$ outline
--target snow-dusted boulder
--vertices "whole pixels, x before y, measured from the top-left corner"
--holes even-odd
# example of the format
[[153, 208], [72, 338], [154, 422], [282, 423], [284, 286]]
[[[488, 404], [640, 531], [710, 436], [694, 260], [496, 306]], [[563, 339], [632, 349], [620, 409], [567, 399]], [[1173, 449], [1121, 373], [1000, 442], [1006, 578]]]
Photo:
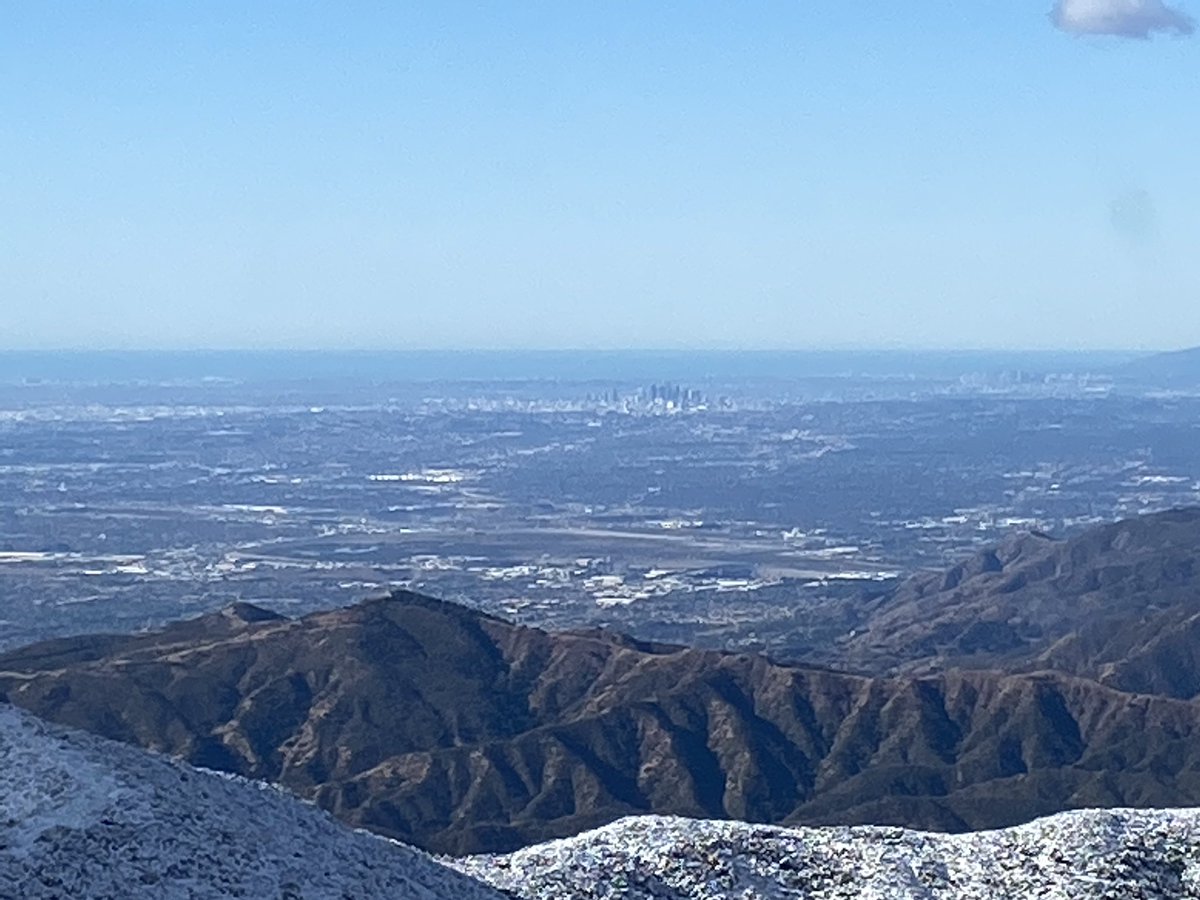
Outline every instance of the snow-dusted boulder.
[[964, 835], [933, 835], [892, 828], [832, 828], [790, 829], [734, 823], [651, 817], [629, 818], [577, 837], [535, 846], [509, 855], [473, 857], [456, 862], [457, 867], [527, 900], [592, 900], [598, 898], [634, 900], [832, 900], [917, 900], [997, 900], [1001, 898], [1107, 898], [1125, 900], [1200, 898], [1200, 813], [1193, 811], [1081, 811], [1062, 814], [1016, 828]]

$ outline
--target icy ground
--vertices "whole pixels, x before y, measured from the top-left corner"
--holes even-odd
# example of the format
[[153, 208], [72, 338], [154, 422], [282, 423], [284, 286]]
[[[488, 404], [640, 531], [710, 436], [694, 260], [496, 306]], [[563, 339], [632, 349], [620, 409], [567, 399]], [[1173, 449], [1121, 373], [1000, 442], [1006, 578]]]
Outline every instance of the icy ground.
[[590, 833], [505, 855], [451, 860], [449, 869], [419, 851], [340, 825], [316, 808], [271, 787], [196, 770], [140, 750], [46, 724], [0, 702], [0, 900], [168, 900], [242, 897], [251, 900], [501, 900], [502, 895], [523, 900], [826, 900], [1048, 898], [1196, 898], [1200, 900], [1200, 811], [1097, 811], [1065, 813], [1014, 829], [960, 836], [929, 835], [888, 828], [785, 829], [734, 823], [651, 817], [625, 819]]
[[996, 900], [1000, 898], [1111, 898], [1117, 900], [1200, 898], [1200, 811], [1089, 811], [1066, 813], [1009, 830], [960, 836], [928, 835], [891, 828], [784, 829], [733, 823], [650, 817], [626, 819], [578, 837], [536, 846], [507, 856], [477, 857], [454, 862], [457, 867], [527, 900], [582, 900], [596, 898], [676, 900], [805, 900], [919, 898]]
[[500, 900], [500, 894], [402, 845], [344, 827], [319, 810], [280, 791], [251, 782], [200, 771], [130, 747], [50, 726], [8, 705], [0, 703], [0, 897], [4, 900], [60, 900], [212, 898], [346, 900], [361, 898]]

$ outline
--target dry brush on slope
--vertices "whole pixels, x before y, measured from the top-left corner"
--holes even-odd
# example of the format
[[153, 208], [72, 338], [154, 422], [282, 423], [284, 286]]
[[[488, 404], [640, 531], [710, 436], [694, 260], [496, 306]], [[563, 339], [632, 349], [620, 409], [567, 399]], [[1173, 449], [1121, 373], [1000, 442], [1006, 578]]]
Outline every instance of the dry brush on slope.
[[59, 640], [0, 657], [0, 693], [43, 717], [172, 754], [197, 764], [278, 782], [318, 802], [346, 821], [447, 853], [494, 851], [574, 833], [632, 813], [660, 813], [784, 823], [887, 823], [950, 830], [1006, 825], [1075, 806], [1200, 804], [1200, 706], [1181, 700], [1130, 694], [1070, 676], [953, 672], [928, 676], [872, 679], [812, 668], [778, 665], [763, 657], [651, 645], [603, 632], [553, 634], [511, 624], [465, 608], [404, 592], [349, 608], [288, 620], [245, 606], [139, 637]]

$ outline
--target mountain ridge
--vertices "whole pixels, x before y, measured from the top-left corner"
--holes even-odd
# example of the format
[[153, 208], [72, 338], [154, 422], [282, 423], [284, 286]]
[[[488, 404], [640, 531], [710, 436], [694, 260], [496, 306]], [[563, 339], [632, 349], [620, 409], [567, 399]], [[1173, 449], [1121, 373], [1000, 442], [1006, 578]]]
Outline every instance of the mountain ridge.
[[5, 703], [0, 706], [0, 896], [30, 900], [166, 900], [277, 897], [281, 900], [502, 900], [597, 900], [620, 897], [630, 900], [782, 900], [802, 895], [813, 900], [849, 900], [865, 896], [967, 900], [1004, 896], [1181, 897], [1200, 894], [1200, 811], [1099, 810], [1063, 814], [1004, 831], [947, 836], [876, 827], [801, 829], [656, 816], [623, 818], [597, 830], [508, 854], [437, 860], [392, 841], [341, 826], [325, 814], [271, 786], [206, 772], [146, 751], [43, 722]]
[[1122, 377], [1134, 379], [1138, 381], [1164, 383], [1168, 385], [1194, 385], [1200, 383], [1200, 347], [1191, 347], [1182, 349], [1155, 353], [1132, 360], [1119, 367], [1117, 374]]
[[840, 640], [829, 656], [852, 668], [878, 674], [916, 673], [975, 667], [1022, 671], [1052, 669], [1092, 679], [1121, 690], [1192, 699], [1200, 690], [1200, 508], [1180, 508], [1101, 525], [1064, 540], [1037, 534], [1015, 535], [942, 572], [920, 572], [866, 605], [853, 633]]
[[219, 613], [147, 634], [36, 645], [0, 657], [0, 694], [49, 719], [178, 756], [190, 763], [280, 783], [349, 822], [444, 853], [492, 852], [573, 834], [630, 814], [659, 813], [793, 824], [896, 824], [952, 831], [1006, 825], [1077, 806], [1174, 806], [1200, 803], [1200, 705], [1185, 700], [1133, 694], [1067, 674], [955, 671], [877, 679], [804, 665], [783, 665], [764, 657], [649, 643], [602, 631], [549, 633], [418, 594], [402, 593], [296, 619]]

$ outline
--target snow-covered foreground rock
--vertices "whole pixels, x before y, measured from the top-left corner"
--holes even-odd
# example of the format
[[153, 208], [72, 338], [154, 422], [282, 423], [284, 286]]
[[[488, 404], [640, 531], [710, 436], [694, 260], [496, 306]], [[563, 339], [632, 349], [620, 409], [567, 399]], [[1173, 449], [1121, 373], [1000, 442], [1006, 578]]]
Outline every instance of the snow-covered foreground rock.
[[350, 898], [499, 900], [499, 893], [443, 866], [422, 853], [363, 832], [351, 831], [314, 807], [273, 788], [197, 770], [130, 747], [48, 725], [6, 704], [0, 704], [0, 898], [7, 900], [118, 898], [122, 900], [241, 897], [247, 900], [294, 898]]
[[888, 828], [787, 829], [722, 822], [699, 822], [676, 818], [630, 818], [578, 837], [533, 847], [507, 856], [476, 857], [455, 862], [459, 868], [528, 900], [583, 900], [587, 898], [722, 900], [800, 900], [911, 898], [1073, 898], [1200, 898], [1200, 812], [1087, 811], [1066, 813], [1013, 829], [959, 836], [930, 835]]

